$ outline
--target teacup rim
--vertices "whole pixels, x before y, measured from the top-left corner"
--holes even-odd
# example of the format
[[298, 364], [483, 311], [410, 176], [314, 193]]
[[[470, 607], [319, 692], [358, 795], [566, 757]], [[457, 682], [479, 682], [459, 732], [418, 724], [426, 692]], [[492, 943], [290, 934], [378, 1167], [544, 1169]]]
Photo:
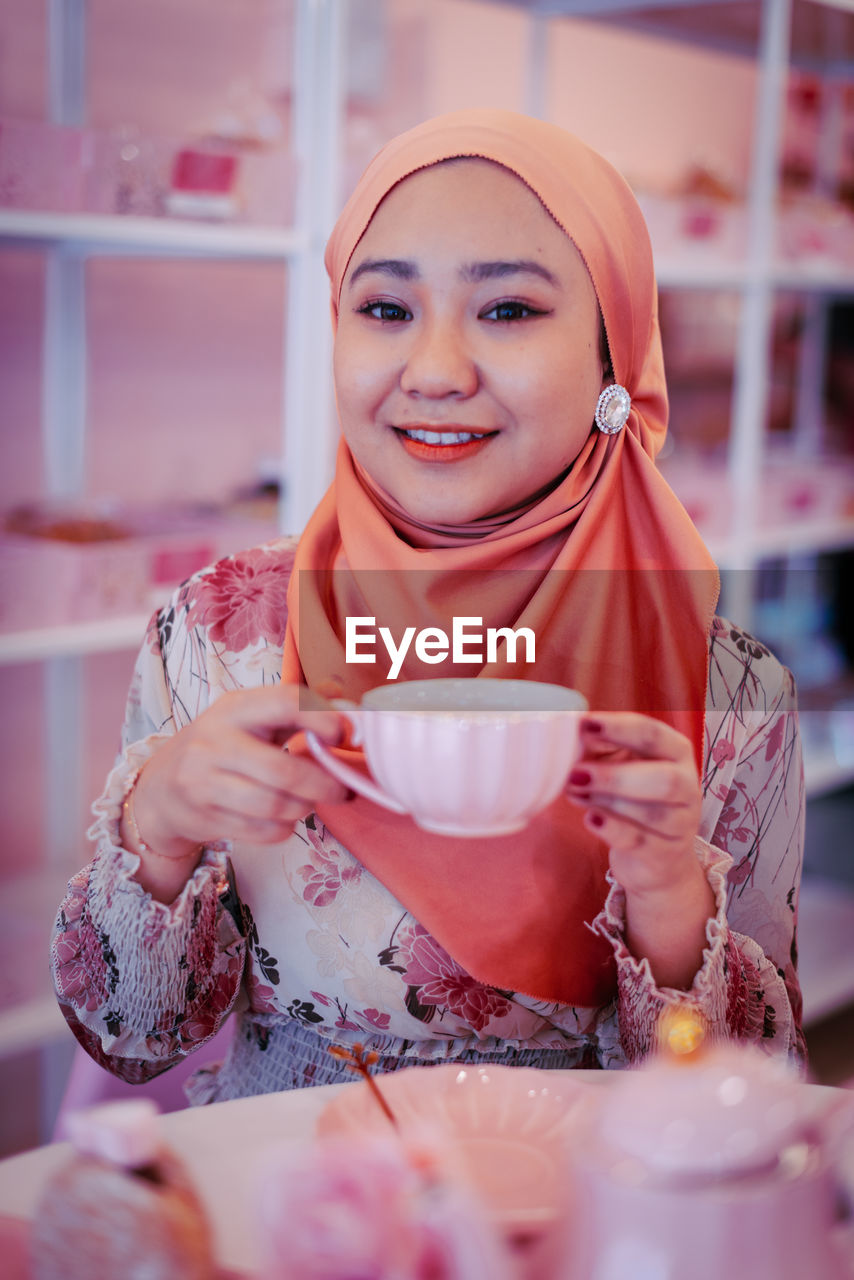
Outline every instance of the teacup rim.
[[[412, 716], [449, 717], [460, 719], [495, 717], [528, 719], [560, 715], [585, 713], [590, 707], [585, 695], [578, 690], [551, 682], [510, 678], [474, 676], [470, 677], [442, 677], [394, 682], [376, 686], [365, 693], [360, 703], [363, 711]], [[391, 694], [404, 688], [411, 690], [421, 687], [427, 689], [438, 684], [456, 684], [468, 686], [473, 681], [522, 687], [536, 686], [540, 691], [552, 691], [565, 704], [560, 706], [479, 707], [475, 706], [396, 706], [392, 700], [384, 701], [384, 695]]]

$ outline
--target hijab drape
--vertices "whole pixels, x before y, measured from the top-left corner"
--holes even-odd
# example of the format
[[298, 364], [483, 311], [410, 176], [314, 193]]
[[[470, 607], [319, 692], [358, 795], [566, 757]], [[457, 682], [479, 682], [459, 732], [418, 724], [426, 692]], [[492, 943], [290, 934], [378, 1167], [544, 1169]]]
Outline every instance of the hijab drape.
[[[330, 238], [326, 254], [335, 323], [341, 287], [352, 254], [384, 195], [413, 172], [451, 157], [478, 157], [499, 163], [524, 181], [576, 246], [591, 276], [604, 321], [614, 376], [630, 393], [633, 407], [625, 430], [611, 437], [594, 428], [568, 474], [544, 497], [509, 513], [461, 527], [417, 525], [355, 462], [343, 440], [339, 447], [335, 479], [301, 537], [289, 591], [283, 679], [356, 699], [383, 680], [384, 669], [345, 662], [345, 618], [371, 616], [399, 637], [407, 626], [439, 626], [450, 635], [453, 616], [481, 616], [485, 627], [531, 627], [536, 635], [536, 662], [510, 664], [506, 655], [479, 668], [404, 664], [401, 679], [450, 674], [526, 677], [580, 688], [593, 710], [632, 709], [655, 715], [688, 735], [700, 765], [710, 627], [718, 592], [717, 572], [688, 516], [653, 464], [667, 426], [667, 404], [651, 247], [643, 217], [627, 184], [608, 163], [576, 138], [555, 126], [504, 111], [457, 112], [428, 122], [394, 140], [374, 159], [349, 200]], [[607, 850], [583, 824], [579, 810], [562, 797], [520, 834], [481, 840], [435, 836], [361, 798], [344, 805], [320, 807], [319, 818], [474, 979], [547, 1002], [599, 1006], [614, 993], [614, 969], [609, 947], [587, 927], [605, 902]]]

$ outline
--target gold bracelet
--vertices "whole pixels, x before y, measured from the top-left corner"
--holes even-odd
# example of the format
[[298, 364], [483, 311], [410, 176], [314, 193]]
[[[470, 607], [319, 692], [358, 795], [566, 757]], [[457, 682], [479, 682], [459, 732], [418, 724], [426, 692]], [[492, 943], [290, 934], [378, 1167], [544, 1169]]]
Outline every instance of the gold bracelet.
[[133, 802], [135, 789], [142, 772], [141, 768], [130, 778], [123, 803], [123, 809], [126, 825], [139, 851], [146, 855], [172, 862], [176, 860], [154, 850], [142, 839], [135, 816]]

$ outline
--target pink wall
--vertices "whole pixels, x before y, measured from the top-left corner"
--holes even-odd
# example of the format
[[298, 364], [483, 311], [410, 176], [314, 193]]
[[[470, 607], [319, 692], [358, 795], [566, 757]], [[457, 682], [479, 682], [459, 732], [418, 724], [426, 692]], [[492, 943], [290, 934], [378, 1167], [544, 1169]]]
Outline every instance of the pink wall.
[[284, 267], [251, 263], [92, 259], [87, 270], [90, 377], [87, 483], [91, 493], [141, 501], [221, 499], [256, 480], [263, 459], [278, 454], [281, 438], [282, 367], [286, 274]]
[[[572, 131], [606, 155], [629, 179], [651, 189], [673, 187], [692, 164], [705, 164], [742, 190], [748, 173], [755, 74], [751, 60], [654, 38], [576, 18], [551, 21], [548, 32], [547, 116]], [[478, 0], [436, 0], [431, 10], [428, 98], [431, 113], [480, 106], [526, 110], [528, 18], [523, 11]]]

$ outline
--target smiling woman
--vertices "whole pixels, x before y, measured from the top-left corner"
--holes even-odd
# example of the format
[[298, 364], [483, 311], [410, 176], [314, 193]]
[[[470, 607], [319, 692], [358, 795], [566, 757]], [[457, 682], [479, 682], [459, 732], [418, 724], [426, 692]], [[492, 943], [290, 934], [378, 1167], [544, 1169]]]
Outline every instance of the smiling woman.
[[354, 253], [341, 290], [334, 354], [336, 393], [343, 432], [354, 458], [390, 498], [429, 524], [461, 524], [510, 512], [558, 484], [588, 438], [604, 376], [598, 360], [599, 309], [592, 282], [579, 252], [528, 187], [506, 169], [489, 161], [474, 159], [436, 165], [412, 175], [386, 195]]
[[[298, 540], [282, 539], [196, 574], [152, 621], [129, 698], [122, 755], [97, 806], [95, 859], [69, 886], [52, 951], [59, 1000], [78, 1038], [98, 1060], [131, 1080], [156, 1075], [208, 1040], [234, 1008], [240, 1029], [221, 1069], [199, 1073], [190, 1092], [199, 1102], [346, 1078], [340, 1052], [359, 1042], [378, 1055], [381, 1070], [440, 1059], [558, 1067], [623, 1067], [655, 1049], [661, 1012], [689, 999], [715, 1038], [744, 1037], [781, 1056], [803, 1059], [795, 937], [803, 826], [802, 770], [792, 678], [764, 648], [715, 613], [719, 576], [690, 519], [654, 465], [668, 425], [652, 254], [642, 215], [626, 183], [602, 158], [560, 128], [504, 112], [470, 111], [428, 122], [389, 143], [370, 165], [335, 226], [326, 254], [335, 322], [334, 377], [343, 434], [333, 483]], [[300, 748], [298, 732], [311, 729], [346, 760], [342, 721], [328, 697], [358, 701], [387, 674], [350, 644], [367, 619], [394, 655], [395, 677], [517, 678], [580, 690], [590, 707], [580, 727], [583, 753], [558, 797], [521, 832], [477, 838], [435, 834], [346, 790]], [[469, 636], [472, 618], [485, 636], [506, 638], [473, 660], [465, 645], [434, 667], [442, 637]]]

